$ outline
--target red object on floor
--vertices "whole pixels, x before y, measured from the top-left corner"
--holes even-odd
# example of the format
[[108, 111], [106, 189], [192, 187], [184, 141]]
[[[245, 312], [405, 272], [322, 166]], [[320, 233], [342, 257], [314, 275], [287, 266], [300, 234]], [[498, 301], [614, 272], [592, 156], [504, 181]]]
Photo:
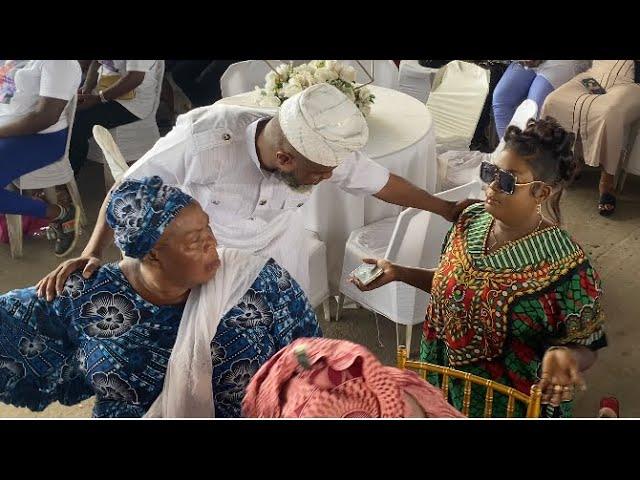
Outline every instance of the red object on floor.
[[[41, 228], [45, 227], [50, 223], [46, 220], [28, 216], [22, 216], [23, 234], [25, 236], [30, 236], [39, 232]], [[0, 213], [0, 243], [9, 243], [8, 232], [5, 215]]]
[[619, 403], [617, 399], [614, 397], [611, 396], [607, 397], [603, 397], [600, 402], [600, 409], [607, 408], [608, 408], [615, 412], [617, 417], [619, 418], [620, 416], [619, 407]]

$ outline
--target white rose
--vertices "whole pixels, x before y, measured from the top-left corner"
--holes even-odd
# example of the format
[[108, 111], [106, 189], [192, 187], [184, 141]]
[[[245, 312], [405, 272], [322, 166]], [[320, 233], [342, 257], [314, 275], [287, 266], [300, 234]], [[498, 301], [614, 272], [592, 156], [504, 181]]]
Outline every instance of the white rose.
[[276, 72], [270, 71], [265, 77], [265, 81], [268, 83], [277, 81], [278, 77], [278, 75]]
[[355, 102], [356, 100], [356, 96], [354, 90], [351, 88], [345, 88], [340, 90], [352, 101]]
[[370, 114], [371, 108], [370, 104], [364, 104], [366, 105], [361, 105], [360, 104], [359, 109], [363, 115], [364, 116], [366, 117], [367, 116]]
[[315, 75], [316, 80], [320, 83], [328, 82], [334, 80], [338, 79], [338, 74], [333, 71], [326, 68], [320, 68], [316, 70]]
[[371, 94], [370, 90], [366, 87], [362, 87], [357, 90], [360, 101], [364, 103], [368, 103]]
[[289, 78], [291, 72], [290, 65], [286, 64], [280, 64], [276, 69], [277, 73], [282, 80], [285, 81]]
[[344, 66], [339, 74], [342, 79], [348, 82], [355, 82], [356, 76], [356, 71], [352, 66], [346, 65], [348, 66]]
[[339, 75], [341, 70], [342, 70], [342, 64], [339, 63], [335, 60], [329, 60], [325, 62], [325, 68], [326, 68], [335, 72]]
[[313, 74], [308, 71], [306, 71], [301, 74], [301, 84], [306, 87], [313, 85], [317, 83], [315, 78]]
[[303, 73], [307, 72], [312, 74], [315, 70], [315, 69], [316, 68], [309, 64], [302, 64], [297, 67], [295, 67], [294, 72], [297, 73]]
[[298, 93], [299, 93], [304, 90], [301, 85], [297, 82], [288, 82], [284, 87], [282, 91], [284, 96], [288, 98], [290, 98]]
[[307, 88], [305, 87], [309, 85], [305, 85], [305, 80], [302, 74], [298, 73], [292, 75], [287, 83], [287, 84], [291, 85], [295, 85], [300, 87], [303, 88]]

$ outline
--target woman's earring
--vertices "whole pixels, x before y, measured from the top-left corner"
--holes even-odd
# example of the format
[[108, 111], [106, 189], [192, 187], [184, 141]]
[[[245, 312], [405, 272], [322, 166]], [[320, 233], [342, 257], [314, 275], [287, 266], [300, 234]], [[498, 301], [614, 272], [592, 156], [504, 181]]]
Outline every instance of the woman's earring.
[[539, 216], [542, 216], [542, 210], [541, 203], [538, 203], [537, 206], [537, 212]]

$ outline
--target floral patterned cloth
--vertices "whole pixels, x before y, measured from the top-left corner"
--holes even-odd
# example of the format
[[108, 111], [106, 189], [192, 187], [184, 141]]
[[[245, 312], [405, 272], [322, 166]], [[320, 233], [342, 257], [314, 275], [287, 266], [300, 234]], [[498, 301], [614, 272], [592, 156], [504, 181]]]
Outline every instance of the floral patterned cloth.
[[[34, 288], [15, 290], [0, 297], [0, 402], [39, 411], [56, 401], [70, 406], [94, 395], [96, 399], [94, 417], [142, 417], [162, 390], [166, 368], [177, 334], [184, 306], [155, 306], [145, 301], [133, 289], [116, 263], [104, 266], [87, 281], [77, 272], [70, 276], [61, 295], [50, 303], [38, 298]], [[313, 310], [301, 288], [275, 261], [269, 260], [239, 303], [223, 316], [211, 345], [214, 400], [217, 417], [239, 417], [245, 389], [253, 374], [276, 352], [297, 338], [322, 336]]]
[[111, 193], [106, 212], [106, 221], [113, 230], [115, 243], [122, 252], [129, 257], [142, 259], [154, 246], [158, 241], [167, 227], [183, 208], [195, 200], [178, 188], [164, 184], [160, 176], [150, 176], [140, 180], [127, 179], [122, 183]]

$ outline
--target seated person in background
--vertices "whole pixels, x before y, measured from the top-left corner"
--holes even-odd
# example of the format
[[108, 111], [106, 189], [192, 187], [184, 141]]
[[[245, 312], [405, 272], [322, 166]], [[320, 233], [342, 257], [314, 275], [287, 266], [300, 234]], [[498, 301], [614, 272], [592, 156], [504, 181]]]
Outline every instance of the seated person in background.
[[65, 152], [69, 127], [67, 113], [69, 101], [73, 98], [80, 83], [81, 70], [77, 60], [0, 60], [0, 214], [26, 215], [49, 220], [51, 229], [56, 235], [55, 252], [57, 256], [66, 256], [74, 248], [78, 232], [77, 225], [79, 213], [73, 205], [50, 204], [40, 199], [21, 195], [6, 189], [9, 184], [23, 175], [59, 161]]
[[[560, 220], [559, 201], [564, 187], [572, 177], [575, 167], [572, 151], [573, 136], [550, 118], [538, 121], [530, 120], [525, 130], [510, 125], [505, 136], [506, 145], [494, 165], [484, 161], [481, 167], [481, 179], [489, 184], [485, 202], [468, 207], [453, 226], [444, 242], [440, 265], [434, 270], [397, 266], [385, 260], [376, 261], [385, 273], [365, 287], [356, 279], [351, 280], [362, 290], [372, 290], [393, 281], [402, 281], [431, 294], [421, 346], [421, 360], [457, 369], [510, 386], [528, 395], [533, 384], [538, 383], [542, 392], [543, 416], [570, 416], [575, 387], [583, 387], [582, 373], [596, 361], [596, 350], [606, 346], [599, 277], [584, 251], [559, 224]], [[483, 390], [473, 385], [469, 416], [483, 416], [485, 406]], [[450, 385], [453, 406], [462, 409], [463, 383], [455, 382]], [[493, 403], [493, 416], [506, 416], [506, 397], [499, 396]], [[547, 201], [554, 221], [547, 220], [542, 213], [542, 205]], [[516, 405], [515, 416], [525, 416], [521, 405]], [[433, 375], [428, 381], [437, 385], [438, 378]]]
[[92, 135], [93, 125], [100, 125], [108, 129], [127, 124], [146, 118], [151, 114], [158, 94], [157, 80], [154, 73], [158, 60], [92, 60], [78, 98], [78, 109], [73, 127], [70, 148], [70, 159], [74, 172], [78, 173], [86, 161], [89, 147], [88, 142]]
[[243, 417], [276, 418], [403, 418], [464, 417], [461, 413], [447, 403], [441, 391], [420, 378], [415, 372], [382, 365], [365, 347], [347, 341], [330, 339], [304, 339], [297, 340], [277, 353], [263, 365], [250, 382], [242, 407]]
[[[555, 117], [565, 129], [572, 131], [577, 135], [585, 163], [590, 166], [602, 168], [599, 186], [600, 197], [598, 207], [599, 213], [604, 216], [613, 215], [616, 205], [614, 178], [629, 140], [630, 126], [640, 119], [640, 69], [636, 60], [594, 60], [592, 68], [577, 76], [548, 96], [543, 108], [543, 114]], [[607, 93], [602, 94], [590, 93], [581, 81], [593, 77]]]
[[545, 100], [549, 94], [579, 73], [583, 67], [584, 62], [577, 60], [522, 60], [512, 62], [501, 77], [493, 93], [493, 109], [496, 127], [499, 139], [502, 139], [509, 124], [517, 108], [524, 100], [529, 99], [535, 101], [540, 112]]
[[138, 181], [127, 180], [112, 191], [106, 215], [124, 257], [120, 262], [102, 266], [87, 280], [75, 272], [65, 284], [63, 293], [52, 302], [39, 298], [35, 287], [12, 291], [0, 297], [0, 401], [38, 411], [56, 401], [69, 406], [95, 395], [94, 417], [190, 416], [207, 417], [218, 417], [238, 417], [246, 384], [264, 361], [295, 338], [321, 335], [315, 314], [297, 283], [277, 263], [238, 250], [216, 249], [216, 240], [200, 205], [177, 188], [164, 185], [158, 176]]
[[241, 60], [180, 60], [178, 61], [172, 61], [170, 71], [172, 78], [176, 84], [188, 98], [194, 108], [213, 104], [222, 97], [220, 86], [220, 79], [228, 67], [232, 64]]

